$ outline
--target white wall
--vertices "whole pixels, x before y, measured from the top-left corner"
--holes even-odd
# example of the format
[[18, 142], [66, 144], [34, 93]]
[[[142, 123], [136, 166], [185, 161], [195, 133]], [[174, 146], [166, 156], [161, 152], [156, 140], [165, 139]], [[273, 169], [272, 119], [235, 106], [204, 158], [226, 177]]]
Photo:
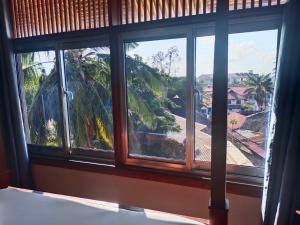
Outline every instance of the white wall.
[[[98, 173], [51, 167], [39, 165], [33, 165], [32, 169], [36, 187], [38, 190], [100, 200], [114, 202], [139, 207], [158, 210], [173, 213], [203, 218], [208, 218], [208, 209], [207, 207], [210, 193], [209, 190], [183, 186], [172, 184], [133, 178], [123, 177]], [[229, 225], [256, 225], [260, 224], [260, 199], [232, 194], [227, 195], [230, 202], [229, 221]]]

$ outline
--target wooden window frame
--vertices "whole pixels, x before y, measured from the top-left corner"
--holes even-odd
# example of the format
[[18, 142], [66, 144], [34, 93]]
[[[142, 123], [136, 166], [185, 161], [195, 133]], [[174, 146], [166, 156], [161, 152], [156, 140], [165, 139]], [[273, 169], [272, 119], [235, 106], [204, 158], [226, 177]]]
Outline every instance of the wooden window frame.
[[[124, 39], [129, 40], [130, 35], [135, 41], [137, 38], [169, 38], [173, 35], [185, 35], [187, 39], [187, 49], [193, 49], [195, 38], [201, 36], [205, 36], [214, 34], [215, 15], [206, 15], [198, 18], [188, 18], [176, 19], [168, 21], [158, 21], [145, 24], [137, 24], [125, 26], [115, 26], [95, 31], [81, 31], [72, 33], [56, 35], [55, 38], [51, 37], [34, 37], [30, 39], [23, 39], [13, 40], [13, 45], [15, 53], [38, 51], [55, 50], [57, 55], [57, 61], [61, 60], [61, 52], [66, 49], [77, 48], [85, 48], [99, 46], [100, 43], [110, 43], [111, 51], [112, 77], [112, 84], [114, 124], [114, 154], [109, 156], [100, 152], [90, 151], [80, 148], [74, 149], [74, 154], [69, 154], [69, 148], [67, 139], [64, 135], [64, 146], [61, 148], [55, 148], [40, 146], [28, 145], [30, 153], [33, 157], [52, 157], [61, 159], [74, 161], [75, 160], [108, 164], [115, 164], [116, 167], [131, 167], [136, 168], [142, 166], [154, 171], [175, 172], [183, 175], [187, 173], [200, 177], [205, 177], [205, 179], [210, 177], [210, 163], [205, 162], [197, 163], [191, 162], [193, 150], [193, 144], [192, 144], [189, 150], [190, 155], [189, 162], [184, 165], [172, 162], [164, 162], [139, 158], [131, 159], [127, 157], [128, 149], [126, 94], [124, 66], [124, 57], [119, 57], [124, 55], [123, 43]], [[280, 29], [282, 8], [275, 9], [259, 10], [247, 13], [245, 12], [231, 12], [229, 16], [229, 33], [237, 33], [275, 29]], [[227, 167], [228, 173], [227, 178], [235, 182], [253, 183], [261, 185], [263, 175], [262, 171], [256, 171], [255, 168], [241, 168], [240, 166], [228, 165]], [[64, 76], [61, 62], [57, 62], [60, 68], [61, 88], [61, 98], [65, 98], [63, 93], [64, 87], [63, 82]], [[193, 127], [193, 120], [192, 116], [187, 114], [189, 117], [187, 126], [191, 131]], [[191, 97], [193, 93], [189, 92], [189, 102], [187, 106], [193, 111], [193, 101]], [[193, 52], [187, 55], [190, 62], [194, 62], [194, 57], [195, 47]], [[63, 113], [66, 106], [63, 99], [61, 109]], [[187, 75], [193, 73], [188, 67], [187, 65]], [[193, 81], [191, 75], [188, 80], [190, 86]], [[68, 124], [64, 117], [64, 130]], [[155, 30], [158, 35], [150, 34]], [[178, 25], [178, 21], [181, 21], [182, 26]], [[227, 95], [222, 99], [227, 101]], [[265, 10], [270, 13], [264, 15]], [[117, 101], [115, 100], [119, 97], [122, 97]], [[192, 139], [188, 142], [194, 143]]]

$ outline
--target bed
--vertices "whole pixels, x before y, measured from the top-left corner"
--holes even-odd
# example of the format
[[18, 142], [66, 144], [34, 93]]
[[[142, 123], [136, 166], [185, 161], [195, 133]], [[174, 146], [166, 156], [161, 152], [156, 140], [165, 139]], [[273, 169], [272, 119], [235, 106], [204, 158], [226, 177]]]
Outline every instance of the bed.
[[105, 202], [54, 194], [37, 192], [9, 187], [5, 189], [0, 190], [0, 225], [185, 225], [189, 224], [196, 225], [204, 225], [205, 223], [199, 219], [192, 218], [150, 210], [143, 210], [137, 211], [122, 209], [117, 204]]

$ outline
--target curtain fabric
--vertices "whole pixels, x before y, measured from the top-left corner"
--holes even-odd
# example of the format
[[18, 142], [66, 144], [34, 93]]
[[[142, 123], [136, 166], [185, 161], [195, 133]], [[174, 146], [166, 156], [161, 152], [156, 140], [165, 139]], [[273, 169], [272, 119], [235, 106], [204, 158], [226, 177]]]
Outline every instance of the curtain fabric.
[[296, 210], [299, 206], [300, 186], [300, 119], [300, 0], [290, 0], [285, 7], [282, 26], [276, 76], [277, 76], [274, 99], [274, 106], [272, 119], [274, 123], [271, 134], [273, 139], [267, 159], [263, 200], [262, 205], [262, 213], [263, 225], [299, 224], [299, 219]]
[[11, 42], [9, 39], [10, 33], [8, 17], [8, 12], [7, 1], [1, 1], [0, 4], [0, 88], [3, 93], [2, 99], [3, 103], [3, 116], [5, 120], [5, 127], [3, 130], [5, 138], [7, 139], [5, 148], [10, 157], [10, 165], [13, 172], [14, 181], [14, 185], [19, 186], [17, 187], [31, 188], [32, 184], [27, 146], [24, 130], [21, 109], [19, 98], [17, 80], [14, 65], [14, 59]]

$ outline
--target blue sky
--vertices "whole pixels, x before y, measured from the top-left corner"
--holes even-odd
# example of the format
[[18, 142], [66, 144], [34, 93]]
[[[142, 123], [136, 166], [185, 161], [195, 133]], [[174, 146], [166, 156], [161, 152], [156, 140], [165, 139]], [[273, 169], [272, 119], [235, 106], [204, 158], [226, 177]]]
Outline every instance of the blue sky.
[[[229, 69], [228, 67], [229, 73], [246, 72], [252, 70], [256, 73], [264, 74], [272, 72], [272, 71], [275, 66], [277, 39], [277, 30], [268, 30], [270, 31], [265, 31], [242, 33], [229, 35]], [[140, 42], [138, 47], [128, 52], [128, 54], [133, 56], [135, 54], [141, 55], [144, 61], [151, 65], [151, 56], [160, 51], [166, 52], [171, 46], [177, 46], [180, 54], [180, 61], [176, 62], [176, 74], [172, 75], [179, 76], [186, 75], [186, 39], [182, 38], [175, 39], [152, 41]], [[213, 74], [213, 68], [214, 42], [214, 36], [209, 36], [205, 37], [201, 37], [197, 38], [196, 47], [196, 75], [205, 74]]]

